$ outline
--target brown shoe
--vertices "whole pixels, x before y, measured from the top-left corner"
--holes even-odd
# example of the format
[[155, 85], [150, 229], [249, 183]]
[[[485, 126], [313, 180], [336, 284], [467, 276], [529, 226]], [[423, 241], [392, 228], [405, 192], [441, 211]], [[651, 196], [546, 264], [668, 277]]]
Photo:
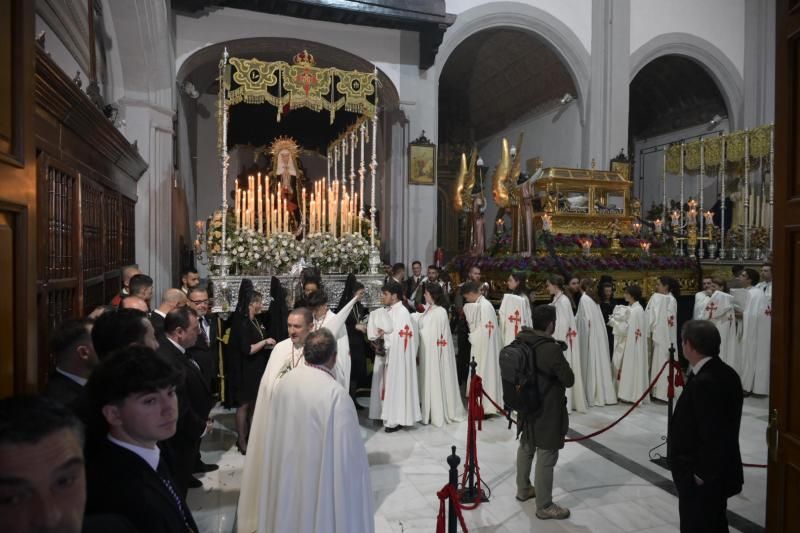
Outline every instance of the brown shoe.
[[521, 502], [523, 502], [536, 497], [535, 488], [532, 486], [525, 489], [517, 492], [516, 499]]
[[537, 518], [544, 520], [549, 519], [553, 519], [560, 520], [568, 518], [570, 515], [569, 509], [561, 507], [555, 504], [551, 504], [551, 505], [543, 509], [537, 509], [536, 514]]

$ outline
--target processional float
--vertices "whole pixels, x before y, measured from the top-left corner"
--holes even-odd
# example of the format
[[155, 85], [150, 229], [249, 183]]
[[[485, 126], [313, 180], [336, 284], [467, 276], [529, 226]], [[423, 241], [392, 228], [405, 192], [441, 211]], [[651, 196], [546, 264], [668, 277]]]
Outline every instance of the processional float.
[[[316, 67], [314, 57], [305, 50], [294, 56], [292, 63], [230, 57], [226, 48], [219, 63], [218, 140], [222, 187], [221, 207], [207, 222], [197, 221], [198, 238], [194, 248], [209, 261], [211, 273], [209, 279], [215, 289], [215, 312], [226, 312], [235, 307], [239, 285], [246, 276], [268, 300], [271, 277], [279, 277], [290, 298], [294, 293], [304, 267], [318, 267], [332, 303], [338, 302], [348, 273], [356, 272], [367, 290], [366, 305], [378, 305], [383, 277], [380, 273], [381, 261], [378, 248], [376, 218], [378, 87], [377, 68], [370, 72], [347, 71], [331, 67]], [[337, 112], [345, 111], [360, 115], [353, 125], [332, 142], [327, 150], [327, 173], [311, 183], [302, 183], [297, 169], [299, 146], [292, 138], [279, 137], [272, 143], [273, 173], [248, 175], [246, 185], [235, 184], [233, 207], [228, 202], [229, 159], [228, 132], [230, 106], [242, 103], [268, 104], [277, 108], [276, 121], [280, 122], [285, 109], [305, 108], [320, 112], [328, 111], [332, 126]], [[367, 181], [371, 203], [365, 205]]]

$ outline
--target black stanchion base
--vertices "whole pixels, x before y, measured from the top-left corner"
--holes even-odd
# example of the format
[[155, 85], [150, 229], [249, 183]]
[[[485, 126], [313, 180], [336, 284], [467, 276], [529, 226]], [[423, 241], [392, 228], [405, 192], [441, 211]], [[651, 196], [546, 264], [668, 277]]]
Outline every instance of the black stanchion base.
[[658, 457], [656, 458], [651, 458], [650, 461], [659, 466], [667, 470], [671, 470], [670, 469], [669, 459], [666, 457]]
[[459, 496], [459, 501], [465, 504], [474, 503], [479, 493], [481, 502], [484, 503], [489, 502], [489, 498], [487, 494], [484, 490], [478, 488], [468, 489], [470, 488], [466, 488], [458, 490]]

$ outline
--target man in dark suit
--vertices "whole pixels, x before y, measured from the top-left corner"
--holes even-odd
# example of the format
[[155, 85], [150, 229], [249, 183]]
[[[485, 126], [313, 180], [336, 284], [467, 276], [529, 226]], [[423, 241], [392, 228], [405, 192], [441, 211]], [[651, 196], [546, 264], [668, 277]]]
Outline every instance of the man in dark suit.
[[158, 352], [162, 355], [184, 374], [185, 378], [184, 384], [177, 389], [179, 404], [179, 412], [176, 434], [163, 444], [177, 482], [184, 490], [201, 486], [201, 482], [192, 476], [195, 469], [201, 438], [209, 428], [208, 417], [214, 402], [209, 386], [203, 376], [199, 366], [186, 351], [195, 345], [200, 334], [197, 314], [190, 307], [177, 307], [168, 313], [165, 320], [163, 341], [159, 345]]
[[674, 482], [678, 491], [681, 533], [712, 533], [728, 531], [726, 514], [727, 498], [740, 492], [743, 484], [743, 471], [739, 446], [739, 434], [743, 401], [742, 385], [738, 374], [719, 358], [720, 334], [712, 321], [692, 320], [685, 323], [682, 329], [683, 352], [691, 367], [686, 385], [676, 405], [671, 422], [668, 444], [668, 454]]
[[146, 314], [135, 309], [121, 309], [117, 311], [102, 314], [95, 322], [91, 332], [94, 349], [100, 361], [114, 351], [132, 344], [143, 345], [155, 350], [158, 346], [153, 327]]
[[183, 306], [187, 304], [187, 297], [180, 289], [168, 288], [162, 295], [160, 305], [150, 313], [150, 320], [153, 326], [157, 339], [161, 340], [163, 336], [165, 319], [168, 313], [177, 307]]
[[82, 420], [86, 421], [86, 396], [84, 387], [91, 372], [98, 362], [91, 338], [92, 322], [81, 319], [69, 319], [60, 323], [54, 332], [50, 340], [51, 352], [56, 362], [55, 370], [48, 379], [44, 394], [66, 406]]
[[197, 313], [200, 331], [196, 344], [188, 349], [187, 353], [197, 362], [212, 392], [219, 389], [215, 384], [218, 374], [218, 357], [217, 322], [215, 317], [209, 317], [209, 297], [206, 288], [195, 287], [188, 290], [187, 305]]
[[180, 369], [147, 347], [132, 345], [115, 352], [101, 362], [92, 375], [87, 385], [93, 417], [87, 442], [87, 493], [86, 514], [110, 513], [125, 516], [139, 531], [151, 533], [170, 533], [180, 531], [197, 531], [197, 526], [157, 445], [175, 434], [178, 415], [178, 399], [175, 391], [182, 381]]
[[423, 280], [422, 271], [422, 265], [420, 261], [416, 260], [412, 263], [412, 274], [405, 282], [405, 294], [406, 298], [413, 299], [413, 294], [415, 290]]

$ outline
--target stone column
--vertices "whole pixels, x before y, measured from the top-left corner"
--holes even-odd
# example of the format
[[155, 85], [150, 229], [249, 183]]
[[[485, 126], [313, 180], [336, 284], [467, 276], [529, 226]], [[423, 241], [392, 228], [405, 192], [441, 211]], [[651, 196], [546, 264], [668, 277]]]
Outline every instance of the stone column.
[[598, 169], [606, 169], [609, 161], [623, 148], [628, 152], [629, 79], [630, 57], [630, 0], [592, 0], [592, 32], [590, 84], [581, 164], [587, 169], [595, 159]]
[[745, 49], [743, 76], [744, 80], [744, 128], [750, 128], [774, 121], [775, 67], [775, 2], [759, 0], [745, 0], [745, 23], [744, 28], [745, 36], [744, 51]]

